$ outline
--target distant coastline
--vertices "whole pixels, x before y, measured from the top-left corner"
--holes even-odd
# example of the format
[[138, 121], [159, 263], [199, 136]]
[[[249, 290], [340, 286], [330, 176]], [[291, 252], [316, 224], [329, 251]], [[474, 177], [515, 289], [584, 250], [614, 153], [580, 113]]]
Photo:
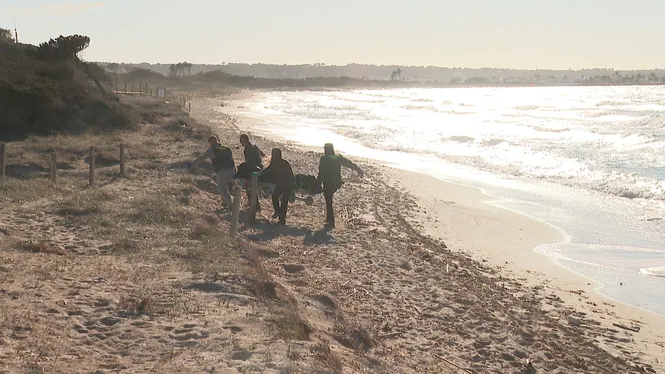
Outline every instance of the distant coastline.
[[407, 88], [496, 87], [543, 87], [665, 85], [665, 69], [649, 70], [621, 71], [610, 69], [562, 70], [521, 70], [484, 68], [480, 69], [425, 67], [380, 66], [352, 64], [344, 66], [330, 66], [318, 64], [306, 65], [231, 64], [211, 65], [200, 65], [184, 62], [172, 64], [124, 63], [97, 62], [116, 76], [118, 80], [159, 82], [167, 85], [189, 83], [197, 85], [218, 84], [257, 89], [284, 89]]
[[284, 83], [291, 81], [326, 81], [324, 86], [348, 84], [372, 86], [400, 86], [451, 87], [480, 86], [484, 87], [543, 86], [611, 86], [656, 85], [665, 84], [665, 69], [637, 70], [593, 69], [571, 70], [558, 70], [536, 69], [530, 70], [483, 68], [478, 69], [464, 68], [450, 68], [431, 66], [384, 66], [353, 64], [338, 66], [319, 64], [286, 65], [225, 63], [216, 65], [194, 64], [185, 61], [171, 64], [127, 63], [118, 63], [98, 62], [103, 66], [112, 66], [117, 73], [126, 74], [139, 70], [147, 71], [171, 78], [192, 78], [196, 76], [210, 78], [219, 78], [223, 75], [269, 80]]

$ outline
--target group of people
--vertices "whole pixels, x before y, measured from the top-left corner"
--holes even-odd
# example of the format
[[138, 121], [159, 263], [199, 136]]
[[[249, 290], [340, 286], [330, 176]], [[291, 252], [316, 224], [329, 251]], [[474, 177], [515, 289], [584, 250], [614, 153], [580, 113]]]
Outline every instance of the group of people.
[[[202, 154], [189, 164], [189, 168], [196, 166], [206, 159], [211, 159], [215, 173], [217, 184], [225, 206], [229, 208], [234, 204], [229, 189], [232, 179], [242, 174], [246, 176], [254, 172], [260, 172], [260, 181], [269, 181], [275, 185], [272, 195], [274, 213], [273, 218], [278, 218], [281, 225], [285, 225], [289, 200], [294, 192], [296, 179], [291, 166], [287, 160], [283, 159], [281, 149], [277, 148], [272, 149], [269, 165], [264, 168], [262, 159], [266, 156], [257, 145], [251, 143], [247, 135], [243, 133], [240, 137], [240, 142], [244, 149], [245, 162], [240, 165], [241, 171], [236, 168], [231, 148], [221, 144], [216, 136], [209, 136], [208, 141], [210, 147]], [[335, 228], [335, 221], [333, 205], [333, 196], [342, 185], [341, 166], [347, 167], [357, 172], [362, 179], [364, 174], [360, 167], [341, 155], [336, 154], [332, 143], [325, 143], [324, 148], [324, 153], [320, 160], [316, 183], [322, 188], [326, 204], [326, 227]], [[261, 208], [257, 196], [256, 206], [258, 212]], [[247, 190], [248, 202], [251, 197]]]

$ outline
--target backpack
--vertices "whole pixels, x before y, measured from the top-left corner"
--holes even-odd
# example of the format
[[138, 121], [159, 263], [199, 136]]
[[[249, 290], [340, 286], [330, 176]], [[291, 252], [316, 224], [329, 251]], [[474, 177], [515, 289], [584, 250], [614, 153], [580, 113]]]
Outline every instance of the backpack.
[[213, 145], [214, 157], [212, 160], [213, 166], [215, 171], [218, 171], [222, 169], [233, 169], [235, 166], [231, 149], [220, 144], [218, 144], [214, 146]]

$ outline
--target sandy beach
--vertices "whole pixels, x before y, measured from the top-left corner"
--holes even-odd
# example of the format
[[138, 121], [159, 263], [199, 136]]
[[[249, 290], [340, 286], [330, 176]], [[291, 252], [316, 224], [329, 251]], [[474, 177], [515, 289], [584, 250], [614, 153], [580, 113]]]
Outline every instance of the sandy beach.
[[[539, 221], [488, 204], [491, 199], [475, 190], [419, 174], [393, 169], [368, 160], [355, 159], [367, 173], [363, 180], [346, 170], [342, 189], [336, 195], [337, 229], [323, 230], [325, 206], [321, 195], [309, 206], [300, 201], [291, 205], [286, 226], [275, 225], [267, 198], [256, 223], [250, 224], [244, 196], [237, 241], [229, 239], [230, 213], [219, 209], [221, 200], [208, 163], [189, 171], [186, 164], [206, 149], [206, 139], [212, 132], [233, 148], [236, 164], [243, 162], [238, 137], [249, 120], [235, 116], [227, 98], [193, 100], [191, 114], [158, 100], [122, 98], [146, 115], [139, 127], [114, 133], [40, 137], [7, 144], [8, 178], [0, 188], [0, 372], [13, 373], [502, 373], [663, 373], [663, 318], [601, 298], [587, 281], [557, 266], [532, 250], [536, 245], [562, 240], [561, 232]], [[252, 134], [252, 140], [266, 152], [279, 146], [297, 173], [316, 174], [320, 152]], [[87, 149], [96, 145], [97, 174], [93, 187], [88, 185]], [[58, 153], [58, 183], [49, 182], [46, 150]], [[127, 148], [127, 177], [118, 176], [118, 144]]]
[[[474, 189], [442, 181], [425, 175], [389, 168], [365, 159], [362, 166], [369, 170], [367, 180], [359, 181], [351, 174], [340, 195], [345, 224], [323, 239], [325, 250], [308, 245], [308, 239], [292, 235], [279, 235], [263, 244], [284, 252], [290, 261], [303, 264], [307, 270], [304, 275], [285, 277], [294, 293], [302, 295], [332, 287], [337, 306], [366, 326], [382, 329], [377, 336], [389, 336], [372, 348], [372, 353], [381, 356], [391, 352], [394, 366], [439, 373], [443, 357], [454, 357], [459, 364], [479, 372], [513, 372], [529, 358], [541, 372], [625, 372], [629, 367], [637, 372], [663, 372], [665, 317], [602, 297], [590, 281], [565, 269], [534, 250], [536, 246], [565, 240], [563, 232], [542, 222], [490, 204], [492, 198]], [[312, 207], [298, 205], [290, 212], [289, 225], [314, 229], [322, 225], [322, 208], [319, 202]], [[291, 144], [280, 144], [300, 172], [314, 172], [316, 157], [312, 149]], [[217, 101], [197, 102], [194, 117], [214, 123], [223, 124]], [[237, 117], [244, 96], [240, 95], [224, 101], [222, 112], [234, 115], [233, 126], [238, 132], [254, 118]], [[276, 145], [273, 140], [252, 136], [260, 146], [266, 149]], [[624, 360], [630, 365], [621, 370], [618, 363]], [[624, 328], [640, 327], [638, 333]]]

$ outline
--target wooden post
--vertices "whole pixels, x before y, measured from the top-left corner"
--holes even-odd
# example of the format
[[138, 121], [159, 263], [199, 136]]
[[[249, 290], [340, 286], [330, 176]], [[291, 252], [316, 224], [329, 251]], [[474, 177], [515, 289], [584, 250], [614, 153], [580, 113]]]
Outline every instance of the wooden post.
[[191, 112], [191, 100], [188, 105], [188, 112]]
[[5, 179], [6, 173], [5, 175], [6, 165], [6, 144], [0, 142], [0, 182], [3, 182]]
[[233, 202], [232, 211], [231, 231], [230, 235], [232, 239], [236, 239], [239, 220], [239, 216], [241, 197], [241, 190], [242, 192], [241, 186], [235, 185], [233, 194], [234, 198]]
[[125, 80], [124, 85], [124, 93], [127, 94], [127, 83]]
[[95, 165], [95, 149], [94, 147], [90, 147], [89, 154], [89, 183], [91, 187], [94, 183]]
[[51, 181], [56, 184], [57, 176], [57, 157], [55, 152], [51, 154], [50, 176]]
[[121, 177], [125, 177], [125, 146], [124, 144], [120, 144], [120, 159], [119, 157], [120, 163], [120, 175]]
[[149, 91], [151, 94], [151, 92], [148, 88], [148, 82], [145, 82], [145, 95], [148, 95]]
[[258, 173], [254, 172], [251, 177], [250, 194], [250, 223], [255, 221], [257, 206], [256, 205], [258, 198]]

